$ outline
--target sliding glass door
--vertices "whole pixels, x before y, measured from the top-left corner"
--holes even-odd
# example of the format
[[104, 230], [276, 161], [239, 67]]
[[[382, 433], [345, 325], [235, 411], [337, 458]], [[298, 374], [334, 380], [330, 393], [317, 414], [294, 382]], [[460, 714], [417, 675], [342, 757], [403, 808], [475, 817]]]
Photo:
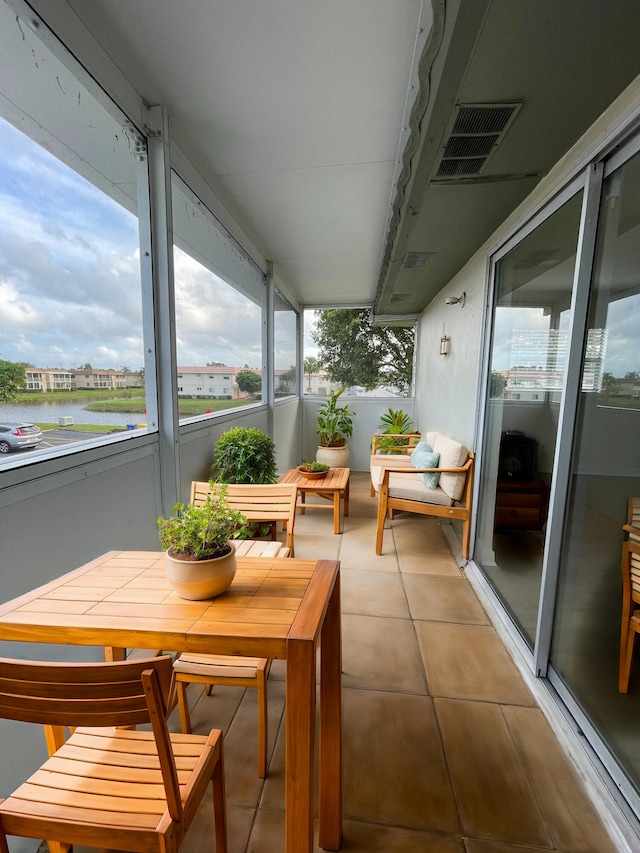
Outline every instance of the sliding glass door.
[[568, 327], [583, 193], [576, 193], [498, 259], [496, 264], [489, 388], [485, 420], [478, 523], [474, 555], [529, 647], [534, 645], [538, 615], [549, 500], [549, 489], [553, 472], [559, 412], [566, 364]]
[[640, 155], [636, 155], [606, 176], [602, 191], [596, 247], [596, 258], [590, 296], [569, 481], [550, 662], [556, 675], [598, 734], [610, 747], [637, 791], [640, 787], [640, 648], [637, 652], [628, 694], [618, 694], [618, 672], [621, 608], [621, 548], [629, 498], [640, 497]]

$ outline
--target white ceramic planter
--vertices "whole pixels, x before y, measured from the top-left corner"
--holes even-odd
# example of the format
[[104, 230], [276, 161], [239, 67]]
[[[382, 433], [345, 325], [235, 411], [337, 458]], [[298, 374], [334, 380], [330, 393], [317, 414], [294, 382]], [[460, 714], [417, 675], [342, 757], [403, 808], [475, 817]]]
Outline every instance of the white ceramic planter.
[[349, 457], [349, 448], [346, 444], [338, 447], [318, 446], [316, 457], [316, 461], [327, 464], [331, 467], [346, 467]]
[[166, 576], [170, 586], [183, 598], [190, 600], [201, 600], [216, 597], [229, 588], [236, 572], [236, 561], [235, 546], [230, 541], [231, 549], [229, 554], [224, 556], [207, 560], [191, 561], [178, 560], [165, 553]]

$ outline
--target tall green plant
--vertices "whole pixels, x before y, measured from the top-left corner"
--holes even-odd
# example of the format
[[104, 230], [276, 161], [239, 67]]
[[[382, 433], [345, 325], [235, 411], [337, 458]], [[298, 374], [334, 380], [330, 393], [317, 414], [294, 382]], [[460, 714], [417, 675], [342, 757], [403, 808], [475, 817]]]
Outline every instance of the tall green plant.
[[386, 434], [405, 434], [413, 432], [413, 425], [410, 415], [402, 410], [394, 410], [390, 407], [387, 412], [380, 416], [380, 422], [377, 429]]
[[318, 433], [321, 445], [332, 447], [346, 445], [346, 438], [352, 436], [353, 426], [353, 418], [356, 413], [349, 409], [348, 405], [338, 406], [337, 402], [344, 389], [332, 393], [328, 401], [321, 403], [317, 410]]
[[275, 444], [267, 434], [254, 427], [234, 427], [221, 434], [214, 447], [214, 461], [211, 467], [211, 473], [214, 480], [220, 483], [252, 483], [259, 484], [276, 482]]

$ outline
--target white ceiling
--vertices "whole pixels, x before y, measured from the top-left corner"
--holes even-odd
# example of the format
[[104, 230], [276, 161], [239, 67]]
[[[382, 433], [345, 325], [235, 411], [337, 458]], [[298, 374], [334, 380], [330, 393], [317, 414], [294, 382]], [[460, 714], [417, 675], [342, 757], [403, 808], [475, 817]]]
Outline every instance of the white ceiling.
[[[627, 0], [605, 3], [593, 0], [401, 0], [81, 0], [56, 0], [55, 7], [72, 9], [147, 104], [167, 107], [173, 137], [265, 260], [273, 260], [275, 272], [301, 306], [370, 304], [381, 314], [419, 312], [604, 109], [640, 71], [640, 3]], [[506, 102], [524, 104], [479, 178], [442, 183], [433, 178], [456, 104]], [[432, 252], [433, 260], [423, 270], [400, 270], [405, 252]], [[46, 20], [50, 0], [31, 0]]]
[[206, 0], [135, 2], [128, 0], [69, 0], [70, 4], [146, 102], [167, 107], [173, 136], [265, 258], [274, 262], [276, 272], [301, 302], [372, 303], [421, 14], [421, 0]]

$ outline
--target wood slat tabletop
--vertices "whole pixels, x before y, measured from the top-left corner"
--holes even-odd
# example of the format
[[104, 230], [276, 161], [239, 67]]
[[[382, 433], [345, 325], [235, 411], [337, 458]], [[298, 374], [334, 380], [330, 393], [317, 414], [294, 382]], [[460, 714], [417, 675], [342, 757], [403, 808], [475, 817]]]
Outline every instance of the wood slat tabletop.
[[317, 565], [313, 560], [254, 558], [238, 557], [238, 569], [231, 587], [218, 598], [205, 601], [187, 601], [171, 590], [166, 580], [163, 552], [113, 551], [66, 575], [0, 607], [0, 640], [108, 645], [126, 647], [156, 647], [198, 652], [211, 651], [213, 644], [219, 653], [286, 658], [286, 640]]

